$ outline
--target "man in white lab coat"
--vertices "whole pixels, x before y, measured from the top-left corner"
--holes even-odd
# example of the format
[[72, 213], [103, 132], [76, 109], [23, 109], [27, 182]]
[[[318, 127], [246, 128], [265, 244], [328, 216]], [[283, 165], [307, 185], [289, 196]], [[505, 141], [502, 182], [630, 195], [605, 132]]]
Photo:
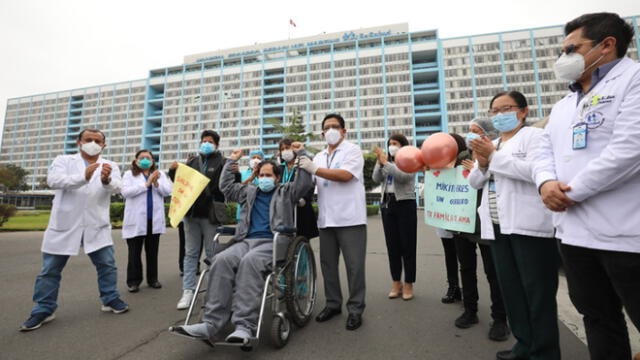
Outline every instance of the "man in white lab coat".
[[582, 15], [566, 24], [562, 55], [555, 65], [556, 76], [571, 83], [571, 93], [555, 104], [544, 132], [536, 155], [533, 175], [545, 205], [554, 212], [554, 223], [558, 238], [562, 240], [561, 248], [572, 302], [583, 316], [591, 359], [631, 359], [631, 353], [623, 306], [636, 327], [640, 327], [640, 188], [640, 64], [625, 56], [633, 35], [633, 28], [617, 15], [608, 12]]
[[42, 245], [43, 261], [42, 269], [36, 280], [33, 299], [36, 304], [33, 308], [30, 317], [21, 326], [20, 331], [35, 330], [45, 323], [54, 319], [62, 271], [68, 260], [69, 256], [78, 254], [80, 247], [84, 248], [97, 270], [99, 288], [102, 305], [101, 310], [106, 312], [123, 313], [128, 310], [128, 305], [121, 300], [117, 288], [117, 269], [115, 265], [114, 253], [109, 213], [111, 195], [120, 191], [121, 181], [120, 171], [115, 163], [101, 158], [100, 154], [106, 145], [104, 133], [96, 129], [86, 129], [80, 132], [77, 142], [79, 153], [72, 155], [59, 155], [53, 162], [48, 171], [47, 180], [48, 186], [56, 190], [48, 226], [45, 232]]

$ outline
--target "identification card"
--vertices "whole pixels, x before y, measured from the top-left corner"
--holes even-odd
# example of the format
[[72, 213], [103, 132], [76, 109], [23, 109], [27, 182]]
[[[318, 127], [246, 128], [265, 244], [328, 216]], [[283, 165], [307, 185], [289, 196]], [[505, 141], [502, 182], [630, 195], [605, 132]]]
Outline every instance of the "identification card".
[[578, 150], [587, 148], [587, 139], [588, 129], [586, 123], [582, 122], [577, 124], [573, 126], [573, 137], [572, 146], [573, 150]]

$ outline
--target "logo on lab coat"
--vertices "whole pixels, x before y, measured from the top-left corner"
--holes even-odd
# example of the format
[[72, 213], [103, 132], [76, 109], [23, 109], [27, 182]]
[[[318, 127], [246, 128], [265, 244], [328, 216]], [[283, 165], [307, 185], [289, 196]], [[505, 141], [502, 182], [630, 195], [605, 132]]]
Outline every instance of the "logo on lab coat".
[[605, 120], [605, 119], [604, 115], [600, 112], [596, 111], [592, 111], [585, 116], [585, 122], [587, 125], [588, 129], [593, 129], [597, 128], [601, 126]]

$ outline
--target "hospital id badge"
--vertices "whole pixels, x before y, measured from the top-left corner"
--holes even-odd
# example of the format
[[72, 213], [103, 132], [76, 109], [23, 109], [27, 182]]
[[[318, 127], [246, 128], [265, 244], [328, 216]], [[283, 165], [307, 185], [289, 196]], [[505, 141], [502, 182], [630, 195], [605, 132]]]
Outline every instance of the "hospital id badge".
[[572, 146], [573, 150], [578, 150], [587, 148], [587, 139], [588, 129], [586, 123], [582, 122], [577, 124], [573, 126], [573, 137]]

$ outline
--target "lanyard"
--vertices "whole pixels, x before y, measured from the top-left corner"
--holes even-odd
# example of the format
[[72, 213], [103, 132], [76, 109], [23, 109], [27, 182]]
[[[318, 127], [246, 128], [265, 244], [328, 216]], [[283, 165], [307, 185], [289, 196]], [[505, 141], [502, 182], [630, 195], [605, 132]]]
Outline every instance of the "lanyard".
[[327, 153], [326, 161], [327, 165], [327, 169], [330, 169], [334, 158], [338, 150], [339, 149], [335, 149], [331, 157], [332, 158], [329, 158], [329, 154]]
[[290, 173], [286, 162], [283, 162], [282, 165], [284, 168], [283, 183], [289, 183], [292, 177], [295, 172], [295, 166], [291, 168], [291, 169]]

